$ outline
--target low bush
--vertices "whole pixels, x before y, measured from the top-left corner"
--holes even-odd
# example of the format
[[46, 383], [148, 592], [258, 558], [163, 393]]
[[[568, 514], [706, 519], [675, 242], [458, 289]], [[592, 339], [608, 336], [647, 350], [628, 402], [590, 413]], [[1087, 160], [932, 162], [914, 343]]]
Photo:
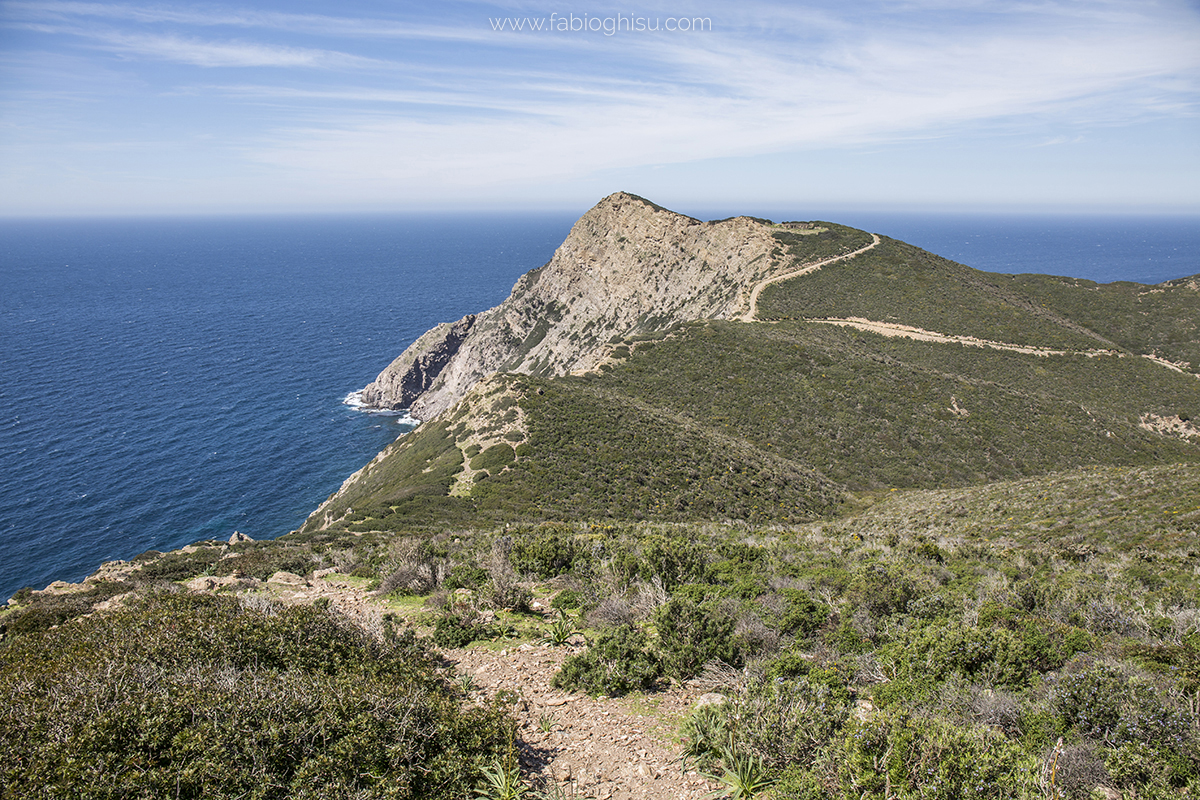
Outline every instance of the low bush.
[[47, 630], [92, 611], [96, 604], [134, 588], [130, 584], [122, 582], [99, 582], [82, 591], [58, 594], [35, 594], [31, 591], [18, 593], [24, 598], [25, 604], [5, 615], [0, 622], [0, 634], [7, 636]]
[[793, 680], [769, 680], [752, 683], [730, 701], [725, 710], [726, 724], [741, 747], [760, 756], [766, 765], [779, 769], [793, 763], [810, 763], [819, 751], [836, 737], [850, 718], [850, 701], [824, 685], [801, 678]]
[[573, 529], [563, 525], [546, 524], [525, 535], [514, 535], [512, 549], [509, 555], [513, 568], [522, 573], [531, 573], [542, 579], [555, 577], [570, 571], [573, 562], [577, 554]]
[[145, 562], [136, 574], [140, 578], [174, 581], [182, 580], [203, 574], [210, 573], [222, 555], [221, 547], [199, 547], [194, 552], [174, 551]]
[[463, 648], [475, 641], [493, 638], [500, 633], [495, 626], [478, 622], [470, 617], [450, 612], [439, 616], [435, 623], [432, 639], [437, 646], [445, 648]]
[[728, 616], [719, 613], [711, 603], [699, 604], [687, 599], [673, 598], [660, 608], [655, 618], [665, 673], [677, 679], [685, 680], [696, 675], [707, 661], [716, 659], [735, 666], [740, 665], [742, 658], [734, 639], [735, 621]]
[[85, 619], [49, 632], [12, 637], [0, 651], [0, 796], [35, 798], [179, 797], [184, 798], [307, 798], [462, 797], [477, 780], [482, 768], [504, 751], [513, 722], [495, 707], [462, 707], [410, 635], [388, 641], [375, 640], [334, 613], [310, 607], [247, 607], [232, 598], [163, 593], [136, 602], [128, 608]]
[[653, 689], [662, 673], [662, 668], [658, 658], [648, 648], [645, 634], [632, 626], [621, 626], [601, 636], [582, 653], [568, 658], [552, 681], [555, 687], [580, 691], [593, 695], [621, 696], [632, 691]]
[[308, 551], [302, 547], [282, 545], [271, 541], [249, 542], [234, 546], [233, 554], [218, 561], [214, 567], [213, 573], [220, 576], [237, 575], [266, 580], [275, 573], [280, 571], [304, 575], [316, 567], [317, 559]]

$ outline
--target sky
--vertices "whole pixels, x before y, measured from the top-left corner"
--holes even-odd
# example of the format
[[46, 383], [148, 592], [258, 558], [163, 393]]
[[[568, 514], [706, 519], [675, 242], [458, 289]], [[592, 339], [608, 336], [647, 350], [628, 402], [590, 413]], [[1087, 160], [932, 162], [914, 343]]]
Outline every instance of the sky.
[[401, 2], [61, 2], [57, 0], [0, 0], [0, 217], [459, 210], [584, 210], [611, 191], [628, 190], [671, 208], [790, 206], [887, 209], [1200, 214], [1200, 3], [1146, 0], [774, 2]]

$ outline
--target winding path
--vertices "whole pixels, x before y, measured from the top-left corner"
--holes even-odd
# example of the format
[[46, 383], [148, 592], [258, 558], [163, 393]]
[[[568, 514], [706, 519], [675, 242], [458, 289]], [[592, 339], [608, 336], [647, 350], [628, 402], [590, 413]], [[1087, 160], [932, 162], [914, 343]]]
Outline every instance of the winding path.
[[758, 297], [763, 289], [772, 284], [811, 273], [829, 264], [855, 257], [876, 247], [882, 242], [877, 234], [871, 234], [873, 239], [872, 243], [852, 252], [819, 261], [806, 264], [798, 269], [765, 279], [756, 284], [750, 295], [749, 304], [749, 309], [740, 319], [744, 322], [752, 322], [756, 318]]
[[[922, 341], [941, 343], [953, 343], [1042, 356], [1082, 356], [1092, 358], [1103, 356], [1115, 356], [1121, 358], [1135, 354], [1109, 349], [1077, 350], [1065, 350], [993, 341], [969, 336], [944, 334], [910, 326], [851, 317], [847, 318], [808, 318], [806, 322], [853, 328], [890, 337], [902, 337]], [[1200, 375], [1196, 375], [1166, 360], [1153, 355], [1143, 354], [1139, 356], [1155, 364], [1185, 375], [1200, 379]]]
[[[1127, 354], [1114, 350], [1063, 350], [985, 340], [974, 337], [944, 334], [904, 325], [850, 317], [852, 318], [811, 318], [806, 321], [854, 328], [887, 336], [909, 338], [922, 341], [945, 343], [954, 343], [1043, 356], [1066, 355], [1093, 357], [1108, 355], [1123, 357]], [[872, 243], [846, 254], [807, 264], [797, 269], [764, 279], [754, 286], [749, 299], [749, 309], [739, 320], [745, 322], [754, 322], [757, 314], [757, 304], [760, 293], [769, 285], [805, 275], [815, 271], [826, 265], [855, 257], [879, 245], [881, 241], [878, 235], [872, 234]], [[1144, 354], [1140, 356], [1167, 369], [1200, 379], [1200, 375], [1192, 373], [1169, 361], [1150, 354]]]
[[955, 343], [1043, 356], [1064, 355], [1079, 355], [1093, 357], [1105, 355], [1121, 355], [1117, 350], [1096, 349], [1084, 351], [1057, 349], [1028, 345], [1021, 345], [982, 339], [971, 336], [944, 334], [906, 325], [868, 320], [863, 318], [850, 317], [848, 318], [808, 318], [806, 322], [829, 324], [837, 326], [848, 327], [892, 337], [901, 337], [924, 341], [943, 343]]

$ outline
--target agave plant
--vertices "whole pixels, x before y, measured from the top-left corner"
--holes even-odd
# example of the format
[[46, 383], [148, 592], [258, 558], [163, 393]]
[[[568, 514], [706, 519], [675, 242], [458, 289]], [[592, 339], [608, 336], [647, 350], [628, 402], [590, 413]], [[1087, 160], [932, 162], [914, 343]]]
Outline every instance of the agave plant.
[[543, 642], [557, 646], [565, 645], [572, 636], [580, 632], [575, 626], [573, 620], [560, 609], [558, 618], [551, 623], [548, 631], [542, 638]]
[[761, 758], [755, 755], [736, 751], [730, 747], [724, 747], [722, 753], [722, 762], [725, 768], [724, 775], [705, 775], [723, 784], [723, 787], [713, 791], [708, 796], [712, 798], [726, 798], [730, 800], [751, 800], [758, 797], [776, 783], [776, 779], [769, 775], [763, 765]]
[[506, 760], [509, 764], [498, 761], [482, 771], [482, 779], [475, 793], [476, 800], [521, 800], [526, 797], [527, 788], [516, 765], [511, 758]]

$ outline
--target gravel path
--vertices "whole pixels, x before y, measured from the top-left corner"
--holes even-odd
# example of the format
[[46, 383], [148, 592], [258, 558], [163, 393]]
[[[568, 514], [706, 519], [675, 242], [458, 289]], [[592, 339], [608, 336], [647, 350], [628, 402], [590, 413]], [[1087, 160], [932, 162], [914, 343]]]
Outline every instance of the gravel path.
[[829, 264], [855, 257], [876, 247], [881, 241], [878, 235], [872, 234], [873, 239], [872, 243], [852, 252], [805, 265], [795, 270], [765, 279], [756, 284], [751, 293], [749, 300], [749, 309], [740, 321], [749, 322], [754, 321], [757, 314], [757, 304], [760, 293], [769, 285], [811, 273]]
[[561, 691], [550, 686], [553, 676], [567, 656], [582, 651], [580, 647], [525, 644], [499, 651], [486, 647], [443, 651], [459, 674], [471, 675], [478, 697], [491, 697], [504, 690], [517, 695], [512, 711], [518, 721], [523, 772], [535, 782], [552, 781], [576, 792], [576, 796], [613, 800], [664, 798], [697, 799], [705, 797], [716, 785], [694, 772], [681, 770], [677, 731], [700, 692], [683, 687], [637, 697], [597, 699]]

